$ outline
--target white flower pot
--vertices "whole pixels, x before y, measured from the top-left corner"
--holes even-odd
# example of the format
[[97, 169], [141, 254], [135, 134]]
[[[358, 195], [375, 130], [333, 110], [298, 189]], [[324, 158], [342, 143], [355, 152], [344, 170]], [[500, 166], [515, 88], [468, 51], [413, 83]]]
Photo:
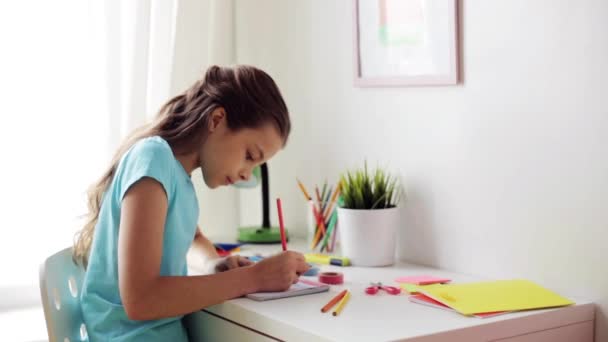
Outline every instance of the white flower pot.
[[348, 257], [354, 266], [385, 266], [392, 265], [395, 260], [395, 245], [397, 237], [397, 232], [400, 222], [400, 210], [396, 208], [367, 210], [338, 208], [338, 219], [340, 231], [341, 243], [341, 247], [343, 256]]

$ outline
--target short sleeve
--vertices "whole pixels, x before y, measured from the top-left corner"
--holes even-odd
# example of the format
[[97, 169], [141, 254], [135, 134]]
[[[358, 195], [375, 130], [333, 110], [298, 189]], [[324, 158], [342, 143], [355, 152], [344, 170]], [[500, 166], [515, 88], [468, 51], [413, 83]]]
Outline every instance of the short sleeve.
[[175, 160], [171, 148], [164, 141], [151, 138], [146, 138], [137, 142], [123, 157], [120, 163], [117, 171], [118, 181], [118, 203], [122, 202], [124, 196], [131, 186], [144, 177], [148, 177], [153, 179], [160, 183], [163, 187], [167, 196], [168, 201], [172, 200], [175, 184], [174, 166]]

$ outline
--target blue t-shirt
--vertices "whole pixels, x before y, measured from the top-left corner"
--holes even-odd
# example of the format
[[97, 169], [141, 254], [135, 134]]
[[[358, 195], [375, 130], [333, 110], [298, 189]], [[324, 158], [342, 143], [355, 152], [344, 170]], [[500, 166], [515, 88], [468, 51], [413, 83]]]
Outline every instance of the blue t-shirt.
[[187, 341], [187, 334], [181, 322], [182, 316], [148, 321], [133, 321], [127, 317], [119, 294], [117, 253], [122, 199], [132, 185], [144, 177], [153, 178], [162, 185], [168, 198], [168, 208], [164, 230], [160, 276], [187, 276], [186, 254], [193, 241], [198, 221], [199, 209], [195, 191], [190, 177], [176, 158], [167, 142], [159, 137], [149, 137], [136, 142], [120, 160], [112, 182], [104, 194], [98, 221], [95, 230], [81, 297], [82, 310], [90, 341]]

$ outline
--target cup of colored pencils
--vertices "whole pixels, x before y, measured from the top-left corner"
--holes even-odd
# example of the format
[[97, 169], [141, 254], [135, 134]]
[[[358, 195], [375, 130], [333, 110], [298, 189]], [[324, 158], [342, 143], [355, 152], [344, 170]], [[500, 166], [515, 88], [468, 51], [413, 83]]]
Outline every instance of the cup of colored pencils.
[[337, 200], [340, 194], [340, 185], [333, 186], [326, 182], [321, 186], [315, 185], [311, 193], [304, 184], [297, 178], [298, 186], [306, 201], [307, 217], [307, 233], [310, 250], [316, 250], [331, 253], [335, 248], [337, 232]]

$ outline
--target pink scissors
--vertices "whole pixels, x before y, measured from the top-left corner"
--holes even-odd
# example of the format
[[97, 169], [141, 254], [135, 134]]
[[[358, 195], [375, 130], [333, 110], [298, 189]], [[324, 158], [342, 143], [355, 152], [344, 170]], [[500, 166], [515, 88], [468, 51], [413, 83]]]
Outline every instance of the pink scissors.
[[378, 293], [379, 290], [383, 290], [392, 295], [397, 295], [401, 293], [401, 289], [396, 287], [390, 286], [383, 286], [381, 282], [377, 282], [377, 283], [372, 282], [370, 286], [365, 289], [365, 292], [370, 295], [374, 295]]

